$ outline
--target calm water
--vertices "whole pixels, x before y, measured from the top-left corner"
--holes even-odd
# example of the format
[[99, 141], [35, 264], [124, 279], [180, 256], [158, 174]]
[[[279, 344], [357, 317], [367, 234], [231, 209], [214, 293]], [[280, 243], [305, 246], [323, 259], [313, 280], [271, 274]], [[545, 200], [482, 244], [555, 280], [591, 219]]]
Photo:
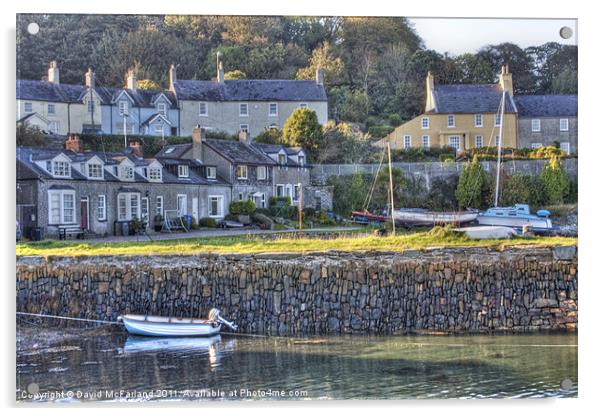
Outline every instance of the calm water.
[[[17, 401], [160, 400], [257, 399], [382, 399], [447, 398], [577, 397], [577, 334], [470, 336], [394, 336], [389, 337], [349, 336], [310, 338], [271, 338], [222, 335], [211, 339], [157, 339], [133, 337], [118, 333], [94, 335], [55, 342], [43, 348], [19, 348], [17, 359]], [[27, 397], [28, 390], [39, 394]]]

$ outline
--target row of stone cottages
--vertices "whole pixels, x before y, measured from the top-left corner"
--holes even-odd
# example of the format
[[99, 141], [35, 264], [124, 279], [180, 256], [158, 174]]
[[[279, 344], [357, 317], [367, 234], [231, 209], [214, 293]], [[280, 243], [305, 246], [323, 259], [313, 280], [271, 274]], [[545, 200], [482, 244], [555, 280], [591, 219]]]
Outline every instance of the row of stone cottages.
[[41, 227], [45, 235], [57, 235], [60, 229], [80, 229], [96, 235], [120, 235], [121, 225], [141, 218], [152, 230], [156, 214], [171, 220], [188, 214], [197, 220], [204, 217], [222, 219], [228, 212], [231, 200], [253, 200], [258, 208], [267, 208], [271, 196], [288, 196], [297, 207], [301, 198], [303, 207], [313, 207], [317, 209], [331, 209], [332, 197], [328, 187], [310, 187], [310, 170], [304, 149], [252, 143], [243, 132], [239, 141], [203, 138], [201, 128], [194, 128], [190, 144], [166, 145], [154, 158], [143, 158], [139, 144], [133, 142], [126, 151], [116, 153], [83, 151], [78, 135], [70, 135], [64, 149], [17, 147], [17, 218], [24, 232]]

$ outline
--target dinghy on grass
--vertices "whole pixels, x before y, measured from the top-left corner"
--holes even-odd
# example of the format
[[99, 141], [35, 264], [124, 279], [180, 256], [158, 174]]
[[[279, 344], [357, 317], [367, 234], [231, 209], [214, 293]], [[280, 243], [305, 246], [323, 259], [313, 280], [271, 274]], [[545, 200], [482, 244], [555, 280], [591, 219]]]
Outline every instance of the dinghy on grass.
[[186, 337], [197, 336], [211, 336], [219, 334], [222, 324], [234, 331], [238, 330], [238, 326], [233, 323], [226, 320], [220, 316], [219, 310], [214, 308], [209, 313], [208, 319], [192, 318], [181, 318], [141, 315], [129, 314], [118, 317], [118, 321], [122, 321], [127, 331], [131, 334], [135, 335], [161, 337], [175, 337], [182, 336]]

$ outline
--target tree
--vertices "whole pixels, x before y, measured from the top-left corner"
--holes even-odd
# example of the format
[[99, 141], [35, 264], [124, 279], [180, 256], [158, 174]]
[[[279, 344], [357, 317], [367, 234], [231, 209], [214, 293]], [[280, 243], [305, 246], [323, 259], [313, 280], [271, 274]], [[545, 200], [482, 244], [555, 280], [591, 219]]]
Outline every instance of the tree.
[[320, 68], [324, 71], [324, 81], [325, 85], [337, 85], [343, 82], [344, 64], [341, 58], [335, 55], [333, 50], [329, 43], [325, 42], [323, 45], [313, 50], [312, 55], [310, 59], [309, 66], [299, 69], [296, 75], [296, 79], [315, 79], [317, 69]]
[[312, 160], [316, 157], [319, 149], [323, 144], [323, 139], [322, 128], [318, 121], [317, 115], [315, 111], [304, 108], [294, 110], [285, 123], [283, 130], [283, 141], [286, 146], [299, 146], [305, 149]]
[[533, 58], [517, 45], [510, 43], [504, 43], [496, 45], [489, 45], [481, 48], [477, 54], [478, 57], [488, 61], [493, 71], [498, 75], [501, 71], [502, 65], [508, 64], [513, 77], [513, 84], [515, 92], [521, 94], [533, 93], [537, 88], [536, 77], [533, 71]]
[[461, 173], [455, 193], [458, 203], [461, 208], [484, 208], [486, 205], [486, 195], [488, 188], [488, 181], [487, 176], [482, 166], [479, 162], [477, 156], [475, 155], [472, 162], [464, 166]]
[[247, 77], [245, 73], [243, 71], [239, 70], [235, 70], [231, 71], [225, 72], [224, 77], [225, 80], [235, 80], [246, 79]]
[[45, 134], [41, 131], [35, 126], [29, 126], [25, 123], [20, 123], [17, 125], [16, 136], [16, 140], [17, 146], [22, 146], [43, 147], [46, 143]]
[[352, 176], [351, 180], [350, 193], [350, 200], [351, 210], [361, 210], [365, 201], [367, 188], [365, 183], [364, 174], [357, 170]]
[[558, 75], [552, 82], [550, 93], [555, 94], [578, 94], [578, 76], [576, 68], [567, 67], [561, 72]]
[[256, 136], [253, 140], [255, 142], [265, 144], [282, 144], [282, 130], [274, 128], [266, 128], [263, 132]]
[[562, 204], [567, 196], [568, 198], [570, 187], [570, 183], [568, 178], [557, 155], [553, 155], [542, 171], [541, 175], [540, 175], [544, 190], [549, 204]]
[[141, 80], [137, 80], [136, 84], [138, 89], [145, 90], [157, 90], [161, 88], [159, 84], [156, 82], [152, 80], [148, 79], [143, 79]]

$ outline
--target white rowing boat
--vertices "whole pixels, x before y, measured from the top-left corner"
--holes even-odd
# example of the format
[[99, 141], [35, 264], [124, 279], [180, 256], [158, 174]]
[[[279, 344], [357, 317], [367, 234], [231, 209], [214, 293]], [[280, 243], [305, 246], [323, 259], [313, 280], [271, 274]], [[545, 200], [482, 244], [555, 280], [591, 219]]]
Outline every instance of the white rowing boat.
[[238, 329], [237, 325], [222, 318], [219, 314], [219, 310], [215, 309], [211, 309], [208, 319], [194, 318], [184, 318], [153, 316], [144, 315], [128, 314], [118, 317], [118, 320], [123, 322], [126, 329], [130, 334], [146, 336], [162, 337], [193, 336], [211, 336], [219, 334], [222, 324], [235, 331]]
[[464, 224], [475, 220], [478, 215], [478, 211], [474, 210], [452, 211], [445, 212], [431, 211], [426, 209], [416, 208], [404, 208], [393, 211], [393, 216], [394, 220], [399, 223], [409, 225], [427, 225]]

